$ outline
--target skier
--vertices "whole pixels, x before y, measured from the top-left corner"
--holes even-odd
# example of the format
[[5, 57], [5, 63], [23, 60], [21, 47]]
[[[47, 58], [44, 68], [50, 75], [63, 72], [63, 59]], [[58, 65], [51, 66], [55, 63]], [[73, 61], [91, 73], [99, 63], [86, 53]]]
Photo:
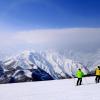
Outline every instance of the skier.
[[97, 69], [96, 67], [96, 74], [95, 72], [96, 75], [95, 82], [98, 83], [100, 82], [100, 67], [99, 65]]
[[81, 69], [77, 69], [79, 70], [76, 72], [76, 77], [78, 78], [77, 82], [77, 86], [82, 84], [82, 78], [84, 75], [84, 74]]

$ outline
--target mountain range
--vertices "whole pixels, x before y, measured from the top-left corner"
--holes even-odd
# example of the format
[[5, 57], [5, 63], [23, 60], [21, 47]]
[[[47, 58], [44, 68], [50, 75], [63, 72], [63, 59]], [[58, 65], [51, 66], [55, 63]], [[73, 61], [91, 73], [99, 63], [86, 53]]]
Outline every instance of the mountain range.
[[[99, 60], [94, 63], [93, 66], [87, 66], [83, 63], [77, 60], [67, 58], [66, 55], [64, 55], [56, 51], [54, 51], [50, 50], [50, 51], [39, 52], [33, 51], [25, 51], [19, 54], [6, 59], [1, 61], [0, 64], [0, 83], [16, 82], [33, 81], [51, 80], [62, 79], [68, 78], [72, 78], [75, 77], [76, 72], [80, 67], [85, 74], [86, 75], [90, 74], [92, 71], [92, 74], [95, 70], [95, 67], [92, 67], [99, 64]], [[98, 58], [100, 57], [98, 56], [97, 56]]]

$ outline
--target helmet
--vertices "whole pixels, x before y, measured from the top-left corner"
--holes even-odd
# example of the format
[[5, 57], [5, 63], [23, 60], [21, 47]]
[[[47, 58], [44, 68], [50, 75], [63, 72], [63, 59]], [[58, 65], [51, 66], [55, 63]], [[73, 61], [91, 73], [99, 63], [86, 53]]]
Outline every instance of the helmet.
[[77, 70], [82, 70], [80, 68]]
[[100, 66], [97, 67], [100, 68]]

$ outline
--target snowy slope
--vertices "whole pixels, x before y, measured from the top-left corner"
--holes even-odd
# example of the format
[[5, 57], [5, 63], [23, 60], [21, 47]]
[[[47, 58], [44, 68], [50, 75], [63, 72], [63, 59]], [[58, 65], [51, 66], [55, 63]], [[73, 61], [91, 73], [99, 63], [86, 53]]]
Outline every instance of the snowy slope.
[[77, 69], [81, 68], [86, 75], [88, 72], [88, 71], [85, 66], [80, 63], [77, 61], [76, 61], [69, 59], [62, 55], [57, 52], [51, 51], [46, 51], [45, 53], [44, 51], [44, 55], [42, 54], [44, 57], [45, 59], [46, 57], [46, 59], [53, 67], [53, 68], [58, 75], [61, 75], [61, 77], [65, 77], [66, 79], [66, 74], [70, 76], [71, 77], [75, 76], [75, 74], [77, 70]]
[[77, 81], [73, 79], [59, 80], [49, 81], [35, 82], [23, 83], [7, 84], [0, 85], [0, 100], [100, 100], [100, 84], [94, 84], [94, 77], [88, 78], [83, 78], [83, 83], [86, 85], [79, 86], [75, 86], [75, 81]]

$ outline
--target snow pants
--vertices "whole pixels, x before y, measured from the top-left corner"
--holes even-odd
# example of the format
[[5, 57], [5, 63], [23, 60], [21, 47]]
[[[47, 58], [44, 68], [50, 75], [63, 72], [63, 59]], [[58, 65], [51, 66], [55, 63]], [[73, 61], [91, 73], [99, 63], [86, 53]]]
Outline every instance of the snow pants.
[[100, 76], [98, 75], [96, 75], [95, 82], [98, 83], [100, 82]]
[[82, 84], [82, 78], [78, 78], [77, 82], [77, 86]]

